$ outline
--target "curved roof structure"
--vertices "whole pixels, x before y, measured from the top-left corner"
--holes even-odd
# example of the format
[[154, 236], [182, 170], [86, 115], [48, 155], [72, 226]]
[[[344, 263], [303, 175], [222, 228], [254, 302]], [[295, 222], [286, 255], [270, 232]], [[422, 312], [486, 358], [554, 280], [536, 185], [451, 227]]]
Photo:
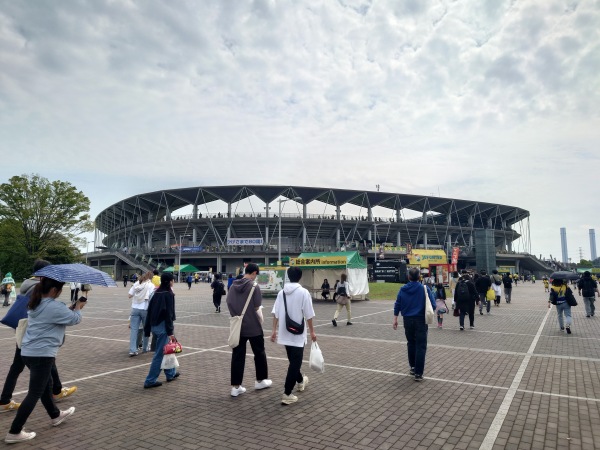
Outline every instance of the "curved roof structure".
[[281, 197], [292, 199], [300, 197], [304, 205], [317, 201], [338, 207], [349, 204], [366, 208], [381, 207], [396, 211], [409, 210], [435, 215], [456, 217], [459, 222], [468, 221], [470, 217], [475, 217], [484, 224], [489, 220], [502, 223], [504, 229], [528, 217], [529, 212], [519, 207], [479, 201], [374, 191], [297, 186], [249, 185], [236, 185], [232, 186], [204, 186], [156, 191], [133, 196], [109, 206], [96, 217], [96, 226], [99, 231], [108, 234], [122, 221], [146, 214], [156, 219], [167, 215], [171, 212], [189, 205], [200, 205], [218, 200], [231, 204], [255, 195], [267, 205]]

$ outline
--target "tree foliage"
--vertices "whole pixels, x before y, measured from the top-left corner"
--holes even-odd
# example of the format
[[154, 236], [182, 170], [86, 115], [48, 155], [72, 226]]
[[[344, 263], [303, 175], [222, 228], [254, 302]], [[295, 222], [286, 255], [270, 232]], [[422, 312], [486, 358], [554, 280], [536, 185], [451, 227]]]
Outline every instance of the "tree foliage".
[[19, 278], [29, 276], [33, 261], [37, 258], [43, 258], [57, 264], [77, 261], [82, 258], [77, 248], [78, 236], [94, 228], [88, 213], [90, 204], [89, 199], [68, 182], [52, 181], [38, 175], [13, 176], [7, 183], [0, 184], [0, 268], [2, 272], [11, 271]]
[[61, 181], [51, 181], [36, 174], [16, 176], [12, 177], [8, 183], [0, 184], [0, 219], [17, 221], [23, 232], [22, 238], [24, 247], [30, 255], [37, 256], [43, 254], [58, 241], [63, 237], [72, 240], [82, 233], [92, 230], [93, 226], [88, 213], [90, 205], [89, 198], [69, 183]]

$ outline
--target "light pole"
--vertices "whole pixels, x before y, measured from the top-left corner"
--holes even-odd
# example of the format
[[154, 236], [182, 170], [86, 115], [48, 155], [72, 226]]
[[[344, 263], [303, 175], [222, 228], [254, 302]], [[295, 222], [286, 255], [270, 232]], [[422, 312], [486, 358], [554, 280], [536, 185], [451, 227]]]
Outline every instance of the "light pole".
[[302, 201], [302, 197], [295, 197], [291, 199], [280, 199], [278, 200], [279, 212], [279, 222], [278, 226], [279, 230], [278, 237], [278, 265], [282, 265], [281, 258], [281, 229], [282, 221], [281, 214], [282, 204], [289, 200], [298, 201]]
[[88, 249], [89, 243], [93, 243], [95, 246], [95, 240], [93, 241], [88, 241], [86, 237], [86, 265], [88, 265]]

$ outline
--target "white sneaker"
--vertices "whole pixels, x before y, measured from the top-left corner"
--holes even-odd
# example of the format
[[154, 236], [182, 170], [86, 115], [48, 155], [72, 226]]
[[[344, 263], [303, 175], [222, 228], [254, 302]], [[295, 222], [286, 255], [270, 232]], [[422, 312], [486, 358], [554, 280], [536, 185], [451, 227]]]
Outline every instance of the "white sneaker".
[[246, 388], [240, 385], [238, 388], [232, 387], [231, 390], [231, 396], [233, 397], [237, 397], [237, 396], [246, 392]]
[[7, 444], [16, 443], [27, 441], [32, 439], [35, 438], [36, 434], [35, 432], [28, 432], [22, 431], [18, 434], [14, 434], [8, 433], [7, 434], [5, 438], [5, 441]]
[[56, 418], [52, 420], [52, 426], [57, 426], [61, 424], [63, 422], [75, 412], [75, 407], [70, 407], [70, 408], [64, 411], [60, 411], [60, 415]]
[[283, 394], [281, 402], [282, 404], [287, 405], [297, 402], [298, 398], [298, 397], [292, 394], [289, 395]]
[[255, 390], [259, 390], [269, 388], [272, 384], [272, 380], [268, 379], [265, 379], [260, 382], [256, 381], [255, 382]]
[[299, 392], [303, 392], [305, 389], [309, 381], [309, 380], [308, 376], [304, 375], [303, 378], [303, 382], [297, 384], [297, 391]]

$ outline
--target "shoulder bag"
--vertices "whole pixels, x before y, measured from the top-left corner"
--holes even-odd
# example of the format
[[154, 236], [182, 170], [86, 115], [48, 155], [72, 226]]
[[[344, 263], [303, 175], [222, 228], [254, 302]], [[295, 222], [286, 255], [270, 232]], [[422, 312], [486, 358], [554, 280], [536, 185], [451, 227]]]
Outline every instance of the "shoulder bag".
[[174, 339], [174, 341], [172, 341], [166, 344], [163, 348], [163, 354], [166, 355], [170, 354], [181, 353], [182, 352], [182, 348], [181, 344], [176, 340], [178, 339]]
[[285, 292], [283, 292], [284, 305], [285, 311], [285, 316], [286, 330], [290, 333], [295, 335], [299, 335], [304, 333], [304, 327], [305, 325], [304, 318], [302, 318], [302, 323], [300, 324], [291, 319], [288, 314], [287, 309], [287, 305]]
[[242, 321], [247, 308], [252, 297], [256, 286], [257, 286], [257, 282], [254, 282], [242, 312], [241, 315], [237, 316], [230, 317], [230, 332], [228, 340], [228, 345], [233, 348], [238, 347], [240, 338]]
[[426, 286], [423, 286], [425, 297], [425, 323], [428, 324], [433, 324], [434, 320], [434, 311], [429, 298], [427, 288]]
[[24, 318], [19, 320], [15, 335], [16, 339], [16, 343], [19, 349], [21, 348], [23, 338], [25, 334], [27, 328], [28, 322], [28, 318]]
[[566, 300], [568, 304], [570, 307], [577, 306], [578, 304], [576, 299], [573, 294], [572, 290], [568, 289], [567, 290], [565, 294]]

